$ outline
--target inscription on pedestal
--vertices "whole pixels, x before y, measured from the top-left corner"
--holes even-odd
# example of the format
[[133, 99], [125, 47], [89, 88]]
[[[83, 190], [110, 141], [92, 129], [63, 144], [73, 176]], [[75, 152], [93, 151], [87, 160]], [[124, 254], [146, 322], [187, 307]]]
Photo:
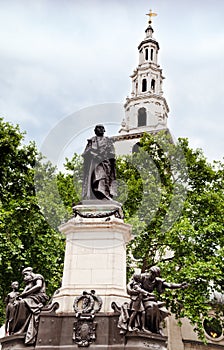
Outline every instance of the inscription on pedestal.
[[148, 334], [148, 335], [142, 332], [128, 332], [126, 336], [125, 335], [126, 340], [125, 344], [126, 342], [125, 348], [129, 350], [132, 350], [143, 349], [143, 348], [151, 350], [167, 350], [167, 338], [159, 335], [153, 334]]
[[160, 344], [153, 343], [150, 341], [144, 341], [143, 344], [143, 346], [151, 350], [165, 350], [168, 349], [164, 346]]

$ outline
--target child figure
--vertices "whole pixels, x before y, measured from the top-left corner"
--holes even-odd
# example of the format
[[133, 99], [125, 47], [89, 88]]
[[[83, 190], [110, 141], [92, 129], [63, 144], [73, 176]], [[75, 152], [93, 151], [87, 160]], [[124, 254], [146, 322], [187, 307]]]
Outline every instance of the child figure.
[[8, 294], [5, 300], [6, 304], [7, 304], [6, 309], [6, 318], [5, 329], [5, 333], [6, 335], [11, 334], [11, 327], [13, 320], [14, 315], [14, 311], [13, 304], [19, 294], [18, 290], [19, 286], [19, 282], [15, 281], [11, 283], [11, 285], [12, 291]]
[[128, 330], [131, 331], [137, 330], [137, 328], [132, 326], [138, 314], [140, 314], [141, 324], [141, 331], [145, 331], [149, 332], [145, 329], [145, 309], [142, 300], [144, 296], [147, 296], [151, 293], [149, 293], [143, 289], [142, 290], [141, 279], [141, 275], [139, 274], [135, 274], [134, 273], [133, 278], [131, 285], [133, 293], [134, 292], [132, 296], [131, 297], [131, 308], [132, 312], [129, 321], [128, 326]]

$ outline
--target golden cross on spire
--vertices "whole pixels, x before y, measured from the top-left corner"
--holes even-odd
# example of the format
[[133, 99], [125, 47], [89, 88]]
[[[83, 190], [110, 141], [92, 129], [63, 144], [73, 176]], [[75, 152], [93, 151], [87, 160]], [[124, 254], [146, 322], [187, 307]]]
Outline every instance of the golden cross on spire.
[[149, 16], [148, 24], [149, 23], [150, 24], [152, 24], [152, 17], [157, 16], [157, 14], [152, 12], [151, 8], [148, 14], [145, 15]]

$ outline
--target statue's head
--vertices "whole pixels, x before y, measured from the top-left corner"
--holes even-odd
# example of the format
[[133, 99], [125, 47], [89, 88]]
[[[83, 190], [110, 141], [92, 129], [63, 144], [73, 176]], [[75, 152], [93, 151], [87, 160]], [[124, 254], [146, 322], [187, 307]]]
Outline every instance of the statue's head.
[[11, 283], [11, 287], [14, 289], [18, 289], [19, 288], [19, 284], [18, 281], [14, 281]]
[[31, 267], [27, 267], [22, 270], [22, 275], [26, 275], [24, 274], [29, 273], [33, 272], [33, 268]]
[[24, 268], [22, 271], [23, 278], [25, 283], [29, 283], [33, 278], [33, 271], [32, 267], [26, 267], [28, 268]]
[[105, 131], [105, 129], [103, 125], [101, 124], [99, 124], [95, 126], [94, 131], [97, 136], [103, 136]]
[[157, 266], [153, 266], [150, 268], [150, 272], [156, 277], [159, 277], [160, 275], [160, 268]]
[[138, 283], [142, 282], [141, 281], [141, 274], [135, 273], [134, 272], [133, 279], [134, 281]]

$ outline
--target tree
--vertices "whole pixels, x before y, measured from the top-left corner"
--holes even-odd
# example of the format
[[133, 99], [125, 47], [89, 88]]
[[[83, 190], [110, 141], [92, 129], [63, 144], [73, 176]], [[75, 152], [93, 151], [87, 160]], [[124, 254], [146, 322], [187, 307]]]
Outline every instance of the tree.
[[[211, 307], [211, 294], [214, 290], [223, 292], [224, 288], [223, 280], [224, 264], [223, 258], [224, 228], [223, 220], [224, 206], [224, 195], [223, 191], [224, 179], [224, 165], [220, 162], [208, 163], [201, 150], [191, 150], [186, 139], [179, 139], [175, 145], [168, 133], [160, 133], [155, 136], [145, 134], [141, 141], [139, 152], [118, 160], [118, 177], [123, 179], [123, 189], [121, 189], [123, 206], [127, 222], [132, 223], [135, 236], [129, 246], [129, 261], [133, 266], [133, 257], [136, 265], [145, 271], [154, 265], [160, 265], [163, 277], [170, 281], [174, 280], [178, 282], [186, 281], [190, 286], [183, 291], [173, 292], [168, 291], [164, 295], [164, 300], [178, 318], [185, 316], [194, 324], [199, 336], [203, 339], [202, 317], [207, 317]], [[219, 315], [223, 315], [223, 309], [218, 307]]]
[[70, 161], [66, 157], [64, 166], [65, 172], [60, 171], [57, 176], [57, 182], [58, 190], [65, 206], [70, 213], [73, 206], [81, 201], [82, 190], [83, 170], [83, 160], [81, 156], [75, 153]]
[[[11, 282], [15, 280], [21, 281], [21, 270], [26, 266], [32, 266], [36, 272], [43, 274], [46, 280], [48, 288], [48, 295], [50, 295], [59, 287], [62, 273], [64, 250], [64, 237], [56, 230], [49, 225], [41, 211], [39, 205], [35, 192], [34, 174], [38, 152], [33, 142], [23, 146], [23, 140], [24, 136], [20, 131], [18, 126], [14, 126], [0, 119], [0, 249], [0, 271], [1, 275], [0, 292], [1, 305], [0, 314], [1, 321], [3, 321], [4, 307], [4, 300], [6, 295], [9, 291]], [[55, 178], [54, 169], [48, 164], [46, 167], [48, 177]], [[48, 207], [53, 207], [53, 203], [49, 199]], [[43, 172], [42, 182], [44, 182], [46, 177]]]

